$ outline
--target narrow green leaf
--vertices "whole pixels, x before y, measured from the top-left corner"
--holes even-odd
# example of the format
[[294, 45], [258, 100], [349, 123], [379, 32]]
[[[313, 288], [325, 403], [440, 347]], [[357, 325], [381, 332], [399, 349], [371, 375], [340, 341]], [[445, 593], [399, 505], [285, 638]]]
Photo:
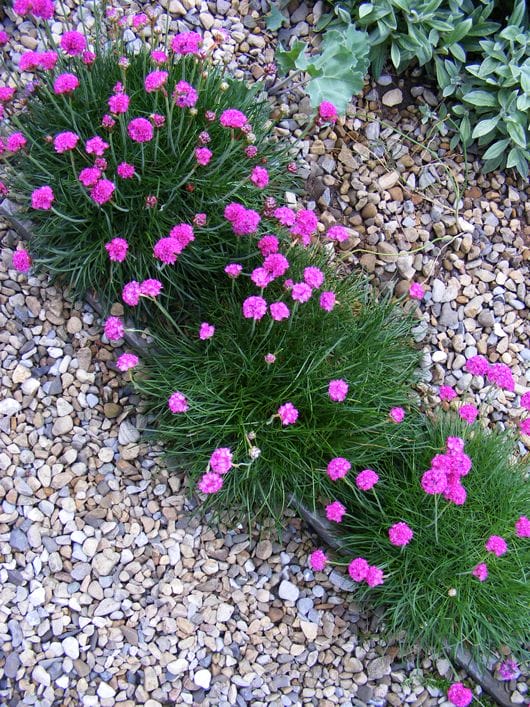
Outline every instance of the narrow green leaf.
[[527, 144], [527, 138], [523, 126], [519, 123], [513, 120], [508, 119], [506, 122], [506, 128], [508, 133], [514, 142], [520, 147], [525, 148]]
[[482, 120], [477, 124], [473, 130], [471, 137], [474, 139], [476, 139], [493, 131], [496, 127], [500, 119], [500, 116], [495, 116], [495, 117], [487, 119]]
[[462, 97], [466, 102], [478, 107], [496, 107], [498, 104], [498, 102], [495, 94], [482, 90], [473, 90], [463, 95]]
[[483, 156], [483, 160], [494, 159], [502, 155], [506, 148], [510, 143], [510, 139], [502, 139], [492, 144], [486, 151]]

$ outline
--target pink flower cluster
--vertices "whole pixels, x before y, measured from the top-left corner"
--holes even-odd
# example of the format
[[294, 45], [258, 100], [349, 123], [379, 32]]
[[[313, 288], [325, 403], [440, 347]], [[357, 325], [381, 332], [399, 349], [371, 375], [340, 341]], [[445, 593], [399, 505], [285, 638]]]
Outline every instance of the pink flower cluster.
[[473, 695], [472, 691], [461, 683], [455, 683], [450, 686], [447, 695], [449, 701], [456, 707], [467, 707], [473, 701]]
[[339, 243], [344, 242], [349, 239], [349, 234], [347, 229], [343, 226], [338, 224], [329, 228], [326, 234], [326, 237]]
[[457, 394], [454, 389], [449, 386], [443, 385], [439, 389], [439, 395], [440, 399], [446, 401], [450, 401], [457, 397]]
[[195, 32], [186, 32], [174, 36], [171, 43], [171, 49], [177, 54], [181, 55], [194, 54], [198, 54], [202, 39], [201, 35]]
[[75, 148], [79, 140], [79, 136], [75, 133], [70, 131], [68, 131], [57, 134], [54, 139], [54, 148], [57, 153], [63, 153], [67, 151], [71, 150]]
[[346, 459], [342, 457], [335, 457], [328, 463], [326, 472], [329, 477], [332, 481], [336, 481], [340, 479], [345, 477], [351, 468], [351, 463]]
[[261, 320], [265, 316], [267, 309], [267, 303], [261, 296], [250, 296], [244, 300], [242, 307], [243, 315], [245, 318], [257, 321]]
[[126, 257], [128, 249], [128, 243], [125, 239], [117, 237], [111, 241], [105, 244], [105, 248], [108, 253], [110, 261], [123, 262]]
[[175, 264], [178, 255], [186, 248], [188, 244], [195, 240], [193, 228], [187, 224], [178, 224], [171, 229], [169, 236], [161, 239], [156, 243], [153, 250], [154, 256], [156, 258], [165, 264]]
[[491, 535], [488, 539], [485, 544], [485, 549], [489, 552], [499, 557], [503, 555], [507, 552], [508, 548], [506, 541], [501, 536], [495, 535]]
[[20, 59], [19, 65], [20, 71], [33, 71], [40, 68], [46, 71], [50, 71], [54, 69], [58, 59], [57, 53], [53, 51], [39, 52], [30, 51], [23, 54]]
[[462, 505], [466, 499], [466, 491], [461, 482], [462, 477], [468, 474], [472, 465], [471, 459], [464, 451], [464, 441], [457, 437], [448, 437], [446, 441], [446, 453], [435, 455], [431, 461], [431, 468], [422, 475], [421, 485], [425, 493], [432, 495], [443, 494], [445, 499], [458, 505]]
[[425, 294], [425, 291], [423, 287], [420, 283], [415, 282], [410, 285], [409, 290], [409, 296], [413, 299], [422, 300]]
[[173, 414], [178, 414], [186, 412], [188, 409], [188, 402], [184, 394], [179, 391], [174, 391], [170, 396], [168, 400], [168, 406], [170, 410]]
[[290, 402], [287, 402], [279, 407], [277, 413], [280, 418], [282, 425], [285, 426], [293, 424], [296, 422], [299, 416], [299, 413], [295, 406]]
[[69, 73], [61, 74], [55, 78], [53, 85], [54, 92], [58, 95], [67, 94], [72, 93], [79, 85], [79, 79], [74, 75]]
[[486, 358], [480, 355], [475, 355], [468, 359], [465, 366], [466, 370], [473, 375], [482, 376], [486, 376], [489, 381], [510, 392], [514, 392], [515, 384], [510, 368], [506, 365], [501, 363], [497, 363], [490, 365]]
[[51, 187], [46, 185], [42, 187], [35, 189], [32, 193], [31, 197], [32, 207], [36, 209], [48, 210], [51, 209], [52, 204], [55, 198], [54, 193]]
[[311, 553], [309, 557], [309, 561], [311, 568], [315, 571], [322, 571], [329, 560], [323, 550], [317, 549]]
[[141, 143], [149, 142], [153, 138], [154, 132], [153, 125], [145, 118], [139, 117], [131, 120], [128, 125], [127, 128], [129, 136], [134, 142]]
[[195, 149], [195, 156], [197, 163], [201, 166], [206, 166], [210, 161], [213, 155], [212, 151], [205, 147], [200, 147]]
[[351, 578], [356, 582], [366, 581], [369, 587], [375, 587], [384, 583], [384, 578], [383, 571], [375, 566], [370, 566], [367, 560], [361, 557], [358, 557], [351, 561], [348, 567], [348, 572]]
[[133, 368], [138, 365], [139, 361], [138, 357], [134, 354], [130, 353], [123, 353], [117, 360], [116, 364], [118, 368], [122, 373]]
[[190, 108], [194, 107], [198, 100], [198, 93], [191, 85], [184, 81], [179, 81], [176, 85], [173, 92], [173, 98], [177, 106], [183, 108]]
[[224, 127], [234, 128], [239, 129], [243, 128], [248, 122], [247, 118], [241, 111], [234, 109], [226, 109], [221, 115], [219, 119], [220, 124]]
[[476, 406], [470, 403], [466, 403], [460, 407], [458, 413], [461, 418], [469, 424], [473, 424], [478, 416], [479, 412]]
[[36, 17], [44, 20], [48, 20], [52, 18], [54, 13], [54, 5], [53, 0], [15, 0], [13, 7], [14, 12], [22, 16], [25, 16], [31, 13]]
[[86, 39], [82, 33], [75, 31], [67, 31], [61, 36], [60, 45], [64, 52], [72, 56], [76, 56], [82, 54], [86, 47]]
[[261, 219], [259, 214], [256, 211], [246, 208], [240, 204], [233, 202], [225, 206], [224, 217], [231, 223], [234, 234], [239, 236], [253, 234], [257, 229]]
[[267, 169], [259, 166], [255, 166], [251, 173], [250, 179], [254, 185], [261, 189], [265, 188], [269, 183], [269, 175]]
[[17, 250], [13, 253], [12, 262], [14, 268], [18, 271], [23, 273], [28, 272], [31, 266], [32, 261], [30, 256], [27, 250], [22, 248]]
[[147, 93], [154, 92], [160, 89], [164, 86], [167, 81], [169, 75], [167, 71], [160, 71], [156, 70], [147, 74], [144, 80], [144, 86]]
[[395, 423], [400, 423], [404, 420], [405, 416], [405, 412], [403, 408], [399, 407], [395, 407], [390, 410], [389, 415], [390, 419]]
[[337, 303], [335, 293], [331, 291], [325, 291], [321, 293], [319, 301], [319, 305], [324, 311], [331, 312], [334, 308]]
[[344, 505], [338, 501], [334, 501], [334, 502], [326, 506], [326, 516], [329, 521], [340, 523], [342, 519], [346, 512], [346, 509]]
[[132, 281], [128, 283], [123, 287], [122, 298], [125, 303], [130, 306], [135, 306], [138, 304], [140, 297], [149, 297], [153, 298], [159, 295], [163, 287], [162, 283], [158, 280], [154, 279], [147, 279], [142, 282]]
[[104, 331], [105, 335], [109, 341], [113, 341], [118, 340], [123, 338], [125, 331], [123, 323], [121, 319], [114, 316], [109, 316], [105, 322], [104, 327]]
[[357, 474], [355, 481], [356, 485], [360, 490], [365, 491], [372, 489], [379, 480], [379, 475], [374, 471], [370, 469], [366, 469]]
[[206, 322], [202, 322], [200, 326], [199, 333], [199, 340], [206, 340], [212, 338], [215, 332], [215, 326], [210, 324]]
[[348, 383], [342, 379], [336, 379], [330, 381], [328, 387], [328, 394], [331, 401], [336, 402], [342, 402], [345, 400], [348, 393], [349, 387]]
[[90, 196], [93, 201], [99, 205], [106, 203], [111, 200], [116, 187], [114, 183], [107, 179], [99, 179], [93, 187], [90, 193]]
[[414, 533], [407, 523], [403, 522], [399, 522], [389, 527], [388, 534], [391, 544], [397, 547], [401, 547], [407, 545], [412, 540]]

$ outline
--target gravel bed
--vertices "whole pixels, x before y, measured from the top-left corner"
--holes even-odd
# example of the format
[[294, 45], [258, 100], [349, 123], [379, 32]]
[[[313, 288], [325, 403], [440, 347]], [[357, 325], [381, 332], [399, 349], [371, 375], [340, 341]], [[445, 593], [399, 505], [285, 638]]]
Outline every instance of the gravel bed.
[[[0, 703], [7, 705], [137, 705], [197, 704], [214, 705], [448, 705], [441, 687], [457, 676], [447, 660], [401, 653], [399, 645], [381, 637], [381, 619], [356, 604], [352, 583], [336, 570], [316, 574], [307, 568], [307, 555], [318, 541], [295, 516], [287, 518], [281, 543], [271, 529], [228, 528], [197, 519], [185, 491], [183, 474], [166, 469], [158, 446], [143, 441], [138, 430], [146, 425], [132, 388], [114, 366], [115, 350], [103, 341], [99, 320], [87, 304], [74, 303], [44, 276], [21, 276], [11, 269], [11, 252], [18, 239], [3, 222], [0, 280], [0, 362], [3, 386], [0, 415]], [[530, 302], [530, 193], [502, 174], [482, 175], [478, 163], [469, 165], [466, 184], [463, 160], [449, 151], [448, 140], [422, 126], [419, 105], [437, 105], [430, 87], [411, 87], [384, 76], [351, 105], [347, 119], [302, 141], [302, 173], [307, 177], [310, 199], [324, 226], [336, 220], [351, 227], [351, 238], [335, 256], [338, 268], [363, 268], [377, 287], [404, 295], [411, 280], [427, 281], [428, 293], [418, 312], [415, 336], [424, 349], [424, 394], [435, 404], [437, 386], [443, 382], [482, 397], [493, 424], [520, 414], [508, 392], [486, 401], [487, 389], [462, 370], [466, 358], [479, 352], [509, 365], [517, 382], [516, 394], [530, 387], [529, 307]], [[269, 86], [265, 68], [274, 58], [275, 37], [263, 28], [267, 2], [164, 0], [159, 5], [171, 15], [174, 29], [199, 28], [206, 36], [223, 27], [231, 33], [222, 54], [232, 68]], [[301, 89], [290, 89], [276, 96], [280, 135], [287, 140], [299, 135], [311, 111]], [[307, 37], [323, 6], [295, 2], [278, 38]], [[36, 29], [27, 21], [14, 27], [8, 14], [0, 27], [15, 35], [21, 50], [37, 48]], [[525, 704], [529, 684], [522, 678], [507, 685], [513, 704]], [[521, 438], [521, 453], [530, 450], [530, 440]]]

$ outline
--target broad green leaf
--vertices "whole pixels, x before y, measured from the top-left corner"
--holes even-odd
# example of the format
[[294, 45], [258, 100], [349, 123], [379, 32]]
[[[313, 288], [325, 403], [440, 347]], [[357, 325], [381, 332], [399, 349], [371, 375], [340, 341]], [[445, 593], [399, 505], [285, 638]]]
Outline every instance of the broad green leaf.
[[371, 13], [373, 9], [373, 4], [368, 2], [369, 3], [362, 3], [359, 5], [358, 12], [359, 19], [361, 19]]
[[528, 162], [525, 151], [521, 149], [517, 148], [512, 148], [508, 154], [506, 164], [507, 168], [516, 168], [519, 174], [525, 179], [528, 177]]
[[444, 45], [450, 45], [454, 43], [454, 42], [458, 42], [466, 36], [471, 28], [473, 24], [472, 19], [469, 18], [465, 20], [460, 22], [454, 28], [448, 35], [444, 37]]
[[526, 136], [525, 131], [522, 125], [512, 120], [508, 119], [506, 122], [506, 128], [509, 135], [516, 144], [521, 147], [525, 148], [527, 144], [527, 140]]
[[399, 47], [396, 43], [392, 43], [390, 55], [392, 63], [396, 69], [399, 67], [401, 59], [401, 55]]
[[305, 70], [308, 65], [308, 60], [305, 54], [307, 47], [306, 43], [297, 39], [290, 50], [278, 49], [276, 53], [276, 61], [282, 74], [287, 74], [289, 71], [297, 69]]
[[525, 95], [523, 94], [518, 96], [516, 104], [518, 110], [523, 111], [527, 111], [530, 107], [530, 95]]
[[352, 77], [350, 81], [346, 81], [326, 76], [313, 78], [307, 85], [307, 90], [313, 107], [317, 107], [322, 101], [330, 101], [336, 106], [339, 113], [343, 114], [352, 96], [358, 94], [362, 89], [364, 85], [364, 80], [359, 77], [355, 77], [352, 71]]
[[498, 105], [498, 102], [495, 94], [482, 90], [473, 90], [463, 95], [462, 99], [471, 104], [478, 107], [494, 107]]
[[506, 148], [510, 143], [510, 139], [502, 139], [492, 144], [486, 151], [483, 156], [483, 160], [494, 159], [498, 157], [503, 154]]
[[452, 43], [448, 48], [451, 53], [458, 61], [465, 62], [466, 60], [466, 54], [462, 46], [458, 43]]
[[488, 119], [481, 120], [475, 127], [471, 135], [472, 139], [476, 139], [493, 131], [496, 127], [500, 119], [500, 116], [496, 116]]
[[286, 19], [276, 4], [271, 3], [270, 13], [267, 18], [266, 23], [267, 28], [273, 31], [277, 31], [281, 27], [283, 23]]
[[465, 147], [469, 144], [471, 137], [471, 127], [469, 117], [466, 115], [464, 115], [460, 123], [459, 130], [462, 141]]
[[346, 9], [342, 7], [338, 7], [336, 10], [337, 14], [339, 18], [343, 23], [348, 24], [348, 25], [352, 23], [352, 19], [350, 14]]
[[521, 85], [526, 94], [527, 93], [530, 94], [530, 66], [524, 66], [521, 68], [520, 77]]

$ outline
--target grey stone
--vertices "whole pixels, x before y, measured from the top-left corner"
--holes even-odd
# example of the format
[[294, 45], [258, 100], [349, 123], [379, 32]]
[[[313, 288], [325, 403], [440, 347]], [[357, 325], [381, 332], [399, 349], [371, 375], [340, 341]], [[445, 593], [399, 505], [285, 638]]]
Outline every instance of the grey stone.
[[283, 580], [279, 587], [279, 597], [286, 601], [290, 601], [295, 602], [299, 599], [300, 590], [293, 584], [287, 580]]
[[29, 548], [29, 543], [26, 534], [19, 528], [13, 528], [10, 534], [10, 544], [13, 549], [22, 552], [26, 552]]
[[20, 665], [20, 661], [19, 657], [16, 653], [12, 652], [7, 657], [4, 666], [4, 672], [5, 676], [11, 679], [15, 678]]

